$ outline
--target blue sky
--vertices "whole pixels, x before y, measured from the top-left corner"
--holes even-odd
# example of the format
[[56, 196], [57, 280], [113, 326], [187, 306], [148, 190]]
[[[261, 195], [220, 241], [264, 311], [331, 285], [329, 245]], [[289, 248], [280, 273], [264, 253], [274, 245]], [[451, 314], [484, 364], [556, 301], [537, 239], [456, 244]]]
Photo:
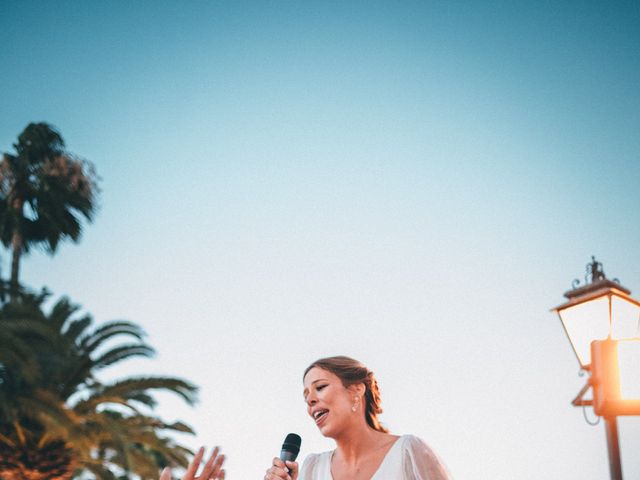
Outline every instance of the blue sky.
[[[127, 317], [142, 324], [160, 353], [156, 360], [123, 366], [114, 376], [144, 372], [186, 376], [202, 386], [200, 406], [192, 410], [164, 397], [164, 414], [189, 420], [199, 431], [191, 445], [217, 442], [228, 452], [230, 478], [260, 477], [288, 430], [303, 434], [303, 454], [332, 447], [305, 417], [300, 376], [306, 365], [319, 356], [344, 353], [364, 360], [380, 376], [386, 422], [395, 433], [417, 433], [434, 446], [457, 479], [606, 478], [607, 464], [604, 427], [589, 427], [569, 403], [584, 381], [558, 320], [548, 310], [557, 304], [594, 253], [608, 272], [637, 294], [640, 289], [640, 228], [634, 210], [639, 203], [640, 102], [639, 7], [635, 3], [554, 2], [417, 2], [81, 2], [5, 2], [0, 8], [2, 30], [0, 148], [5, 152], [29, 121], [48, 121], [60, 129], [70, 150], [94, 162], [103, 180], [100, 213], [79, 246], [63, 245], [54, 259], [35, 251], [24, 263], [24, 281], [74, 298], [101, 321]], [[628, 479], [640, 474], [632, 453], [640, 447], [638, 418], [620, 419], [622, 459]]]

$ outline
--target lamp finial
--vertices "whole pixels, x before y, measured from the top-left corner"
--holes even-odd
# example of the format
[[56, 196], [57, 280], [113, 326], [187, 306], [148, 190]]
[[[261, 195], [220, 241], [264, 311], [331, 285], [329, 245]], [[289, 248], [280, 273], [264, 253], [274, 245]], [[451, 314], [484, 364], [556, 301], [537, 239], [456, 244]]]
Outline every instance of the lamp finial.
[[578, 297], [586, 293], [595, 291], [602, 288], [614, 288], [623, 292], [629, 296], [631, 292], [628, 289], [622, 286], [617, 278], [609, 279], [605, 276], [602, 263], [597, 261], [594, 255], [591, 256], [592, 261], [586, 267], [586, 271], [583, 286], [579, 279], [574, 279], [572, 283], [572, 289], [564, 294], [566, 298], [573, 298]]
[[587, 272], [585, 276], [585, 283], [594, 283], [601, 280], [605, 280], [606, 278], [605, 274], [603, 270], [603, 266], [601, 262], [596, 261], [595, 256], [591, 256], [593, 262], [587, 265]]

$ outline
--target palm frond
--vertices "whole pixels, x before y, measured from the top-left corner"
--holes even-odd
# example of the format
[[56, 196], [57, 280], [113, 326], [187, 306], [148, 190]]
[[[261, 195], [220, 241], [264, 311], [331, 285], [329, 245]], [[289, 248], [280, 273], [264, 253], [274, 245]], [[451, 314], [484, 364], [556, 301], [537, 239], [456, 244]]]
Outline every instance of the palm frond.
[[115, 347], [103, 353], [95, 359], [93, 361], [94, 368], [98, 370], [129, 358], [134, 357], [143, 357], [147, 358], [151, 357], [155, 354], [155, 350], [150, 346], [143, 344], [127, 344]]
[[189, 382], [185, 380], [173, 377], [133, 377], [118, 381], [104, 387], [100, 393], [102, 395], [115, 397], [130, 398], [139, 394], [139, 392], [145, 392], [149, 390], [155, 390], [170, 391], [182, 397], [188, 404], [192, 405], [196, 402], [197, 387]]
[[91, 324], [93, 320], [91, 316], [87, 315], [82, 318], [71, 320], [68, 325], [64, 332], [64, 336], [71, 341], [74, 341], [81, 336], [82, 333], [86, 331]]
[[115, 336], [131, 336], [141, 341], [146, 336], [142, 328], [132, 322], [121, 320], [106, 323], [85, 336], [79, 341], [79, 345], [85, 352], [90, 353], [92, 352], [107, 340]]
[[[132, 377], [104, 383], [95, 378], [97, 371], [132, 357], [148, 357], [154, 354], [153, 348], [143, 342], [144, 332], [137, 324], [126, 321], [110, 322], [93, 329], [91, 316], [79, 314], [79, 308], [66, 298], [59, 299], [46, 315], [41, 308], [48, 293], [44, 292], [39, 295], [20, 295], [0, 308], [0, 450], [17, 454], [27, 448], [38, 453], [55, 452], [58, 461], [52, 460], [48, 468], [66, 472], [73, 467], [79, 476], [82, 472], [95, 475], [102, 479], [131, 477], [155, 479], [160, 465], [186, 465], [190, 451], [170, 438], [170, 433], [193, 434], [193, 428], [181, 422], [166, 422], [150, 413], [156, 405], [155, 392], [174, 392], [189, 404], [196, 402], [197, 387], [185, 380], [171, 377]], [[27, 364], [37, 369], [37, 375], [25, 375]], [[131, 343], [118, 343], [126, 337], [137, 340]]]
[[80, 310], [79, 306], [72, 303], [68, 297], [62, 297], [54, 305], [47, 316], [49, 323], [59, 332], [63, 331], [64, 325], [74, 314]]

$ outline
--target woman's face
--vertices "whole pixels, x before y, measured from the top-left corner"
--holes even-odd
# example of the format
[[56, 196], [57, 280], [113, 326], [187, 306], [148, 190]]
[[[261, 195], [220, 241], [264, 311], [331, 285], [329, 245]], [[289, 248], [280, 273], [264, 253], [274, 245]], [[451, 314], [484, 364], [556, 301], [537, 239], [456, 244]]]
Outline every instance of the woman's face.
[[[352, 410], [359, 392], [357, 387], [345, 388], [339, 377], [328, 371], [315, 366], [306, 375], [304, 379], [304, 390], [303, 394], [307, 405], [307, 411], [314, 421], [323, 435], [327, 437], [334, 438], [356, 421], [358, 416]], [[362, 414], [362, 406], [358, 400], [357, 413]]]

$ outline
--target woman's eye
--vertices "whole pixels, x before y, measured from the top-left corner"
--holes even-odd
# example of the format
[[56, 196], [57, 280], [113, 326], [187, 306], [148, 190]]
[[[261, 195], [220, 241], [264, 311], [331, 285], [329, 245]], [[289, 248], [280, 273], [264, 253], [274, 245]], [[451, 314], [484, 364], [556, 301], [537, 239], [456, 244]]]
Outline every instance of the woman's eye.
[[317, 387], [317, 391], [319, 391], [325, 388], [328, 385], [322, 385]]

